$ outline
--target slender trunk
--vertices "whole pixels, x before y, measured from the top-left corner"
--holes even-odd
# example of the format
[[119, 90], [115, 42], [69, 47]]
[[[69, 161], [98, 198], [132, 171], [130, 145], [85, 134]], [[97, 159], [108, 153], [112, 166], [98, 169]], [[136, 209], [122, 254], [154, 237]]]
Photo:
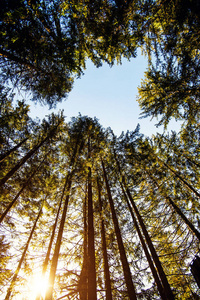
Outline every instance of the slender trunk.
[[137, 299], [135, 289], [133, 284], [132, 277], [129, 265], [127, 259], [124, 246], [123, 243], [120, 230], [118, 221], [114, 206], [113, 200], [111, 194], [106, 172], [103, 161], [102, 160], [102, 165], [104, 177], [106, 185], [107, 193], [111, 210], [112, 217], [114, 225], [115, 231], [116, 236], [119, 250], [120, 254], [120, 258], [122, 263], [122, 266], [124, 274], [126, 284], [129, 298], [131, 300], [135, 300]]
[[178, 179], [191, 190], [196, 196], [200, 198], [200, 193], [194, 189], [192, 185], [185, 180], [180, 174], [167, 164], [160, 159], [161, 158], [156, 157], [159, 162], [160, 162], [168, 169], [178, 178], [180, 178]]
[[175, 299], [170, 286], [167, 279], [166, 275], [162, 267], [161, 263], [157, 254], [154, 247], [150, 237], [146, 229], [145, 225], [141, 216], [134, 202], [130, 192], [128, 188], [126, 186], [126, 192], [128, 196], [134, 210], [137, 216], [139, 223], [141, 227], [148, 246], [152, 256], [154, 262], [156, 266], [161, 280], [163, 285], [164, 290], [168, 300], [173, 300]]
[[11, 282], [10, 287], [9, 287], [6, 295], [5, 300], [9, 300], [12, 292], [12, 290], [14, 286], [15, 282], [17, 278], [22, 265], [22, 264], [24, 261], [29, 244], [31, 240], [36, 227], [37, 222], [42, 212], [42, 206], [35, 221], [32, 229], [27, 242], [24, 250], [20, 260], [17, 268]]
[[14, 198], [9, 204], [5, 211], [3, 213], [0, 218], [0, 223], [1, 223], [7, 214], [16, 202], [23, 191], [27, 186], [36, 173], [40, 168], [42, 164], [44, 161], [44, 159], [41, 163], [34, 171], [29, 177], [23, 185], [19, 192], [17, 194]]
[[53, 128], [46, 137], [45, 139], [44, 139], [37, 145], [33, 148], [17, 163], [0, 181], [0, 187], [5, 183], [6, 183], [7, 180], [12, 177], [15, 172], [33, 155], [54, 133], [57, 127], [57, 126]]
[[53, 256], [52, 261], [49, 278], [49, 287], [47, 291], [45, 296], [45, 300], [52, 300], [53, 298], [53, 291], [56, 273], [59, 255], [61, 245], [62, 241], [62, 238], [64, 227], [66, 216], [68, 205], [70, 192], [72, 181], [73, 170], [75, 163], [76, 159], [76, 155], [78, 150], [79, 140], [79, 136], [76, 141], [76, 143], [74, 149], [69, 166], [71, 170], [71, 171], [66, 177], [66, 181], [63, 190], [61, 198], [61, 203], [63, 198], [65, 193], [66, 193], [66, 197], [63, 210], [61, 219], [55, 248]]
[[[88, 300], [96, 300], [97, 298], [96, 277], [95, 256], [94, 233], [94, 229], [93, 212], [93, 208], [92, 187], [92, 182], [91, 167], [88, 167]], [[90, 138], [88, 141], [88, 161], [90, 158]]]
[[164, 290], [161, 282], [156, 269], [150, 255], [149, 251], [147, 247], [136, 219], [133, 212], [132, 208], [129, 202], [128, 198], [121, 182], [120, 181], [121, 188], [123, 193], [130, 212], [135, 226], [137, 232], [141, 243], [144, 251], [152, 273], [157, 286], [159, 292], [162, 300], [167, 300], [167, 298], [164, 292]]
[[63, 197], [66, 190], [66, 194], [67, 193], [65, 201], [62, 215], [60, 225], [58, 234], [55, 248], [50, 271], [49, 280], [49, 287], [47, 291], [45, 296], [45, 300], [52, 300], [53, 298], [53, 289], [55, 280], [56, 272], [58, 261], [59, 254], [62, 240], [62, 238], [64, 227], [66, 216], [68, 206], [70, 190], [71, 186], [71, 174], [69, 174], [66, 179], [65, 185], [63, 190], [62, 197]]
[[[42, 278], [44, 278], [48, 265], [50, 256], [50, 254], [52, 247], [53, 241], [55, 236], [55, 232], [57, 225], [59, 215], [63, 199], [64, 189], [63, 191], [60, 202], [57, 213], [55, 223], [54, 221], [53, 229], [52, 231], [50, 240], [47, 252], [43, 265], [42, 274]], [[40, 291], [36, 297], [36, 300], [41, 300], [41, 294]]]
[[103, 215], [102, 209], [101, 190], [99, 179], [97, 179], [98, 192], [99, 208], [101, 224], [101, 232], [102, 246], [103, 252], [104, 270], [105, 285], [106, 293], [106, 300], [112, 300], [112, 295], [111, 284], [110, 273], [109, 268], [107, 251], [106, 240], [105, 229]]
[[46, 272], [47, 269], [50, 256], [50, 254], [53, 242], [55, 236], [56, 226], [57, 228], [58, 219], [60, 212], [63, 199], [63, 196], [60, 201], [60, 202], [57, 213], [55, 222], [53, 226], [53, 230], [52, 231], [50, 240], [47, 252], [44, 263], [43, 262], [42, 276], [44, 276]]
[[[200, 233], [188, 219], [183, 213], [181, 210], [174, 202], [171, 198], [172, 197], [167, 196], [165, 192], [164, 195], [165, 198], [170, 204], [174, 209], [176, 213], [180, 216], [185, 223], [190, 229], [196, 237], [200, 240]], [[161, 189], [157, 181], [147, 172], [147, 173], [150, 178], [156, 185], [159, 191]]]
[[16, 150], [20, 147], [21, 147], [21, 145], [25, 143], [28, 139], [29, 138], [26, 138], [22, 140], [22, 141], [12, 148], [4, 153], [5, 154], [0, 155], [0, 162], [1, 164], [6, 157], [7, 157]]
[[83, 261], [82, 268], [80, 276], [79, 285], [78, 287], [79, 291], [80, 300], [87, 300], [88, 298], [88, 292], [87, 288], [88, 284], [88, 243], [87, 236], [88, 232], [87, 221], [87, 205], [86, 200], [87, 202], [87, 196], [85, 196], [83, 208], [83, 213], [84, 231], [84, 236], [83, 255]]
[[129, 199], [136, 215], [138, 219], [138, 221], [140, 225], [147, 244], [151, 253], [153, 261], [154, 262], [156, 267], [164, 289], [164, 293], [166, 296], [168, 300], [173, 300], [175, 299], [170, 286], [167, 279], [166, 275], [163, 269], [160, 261], [152, 242], [150, 237], [146, 229], [145, 225], [141, 216], [134, 202], [130, 192], [127, 186], [125, 181], [125, 177], [122, 174], [119, 162], [116, 155], [115, 151], [114, 150], [114, 154], [116, 162], [118, 167], [119, 173], [122, 179], [122, 182], [124, 186]]

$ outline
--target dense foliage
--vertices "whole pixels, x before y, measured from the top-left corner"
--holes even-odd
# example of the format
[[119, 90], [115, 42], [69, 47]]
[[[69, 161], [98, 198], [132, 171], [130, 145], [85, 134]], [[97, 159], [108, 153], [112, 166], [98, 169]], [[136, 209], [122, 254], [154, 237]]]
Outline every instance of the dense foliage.
[[0, 39], [1, 79], [5, 81], [11, 80], [14, 85], [20, 86], [32, 92], [34, 100], [43, 102], [52, 106], [65, 97], [72, 88], [74, 79], [82, 74], [87, 58], [91, 59], [98, 68], [104, 61], [112, 66], [114, 62], [120, 63], [122, 57], [130, 58], [136, 56], [137, 49], [141, 49], [149, 58], [149, 67], [140, 89], [139, 102], [145, 116], [161, 117], [160, 124], [166, 125], [172, 117], [193, 125], [199, 117], [199, 84], [200, 40], [199, 35], [200, 5], [198, 0], [154, 1], [150, 0], [124, 1], [99, 0], [95, 1], [75, 1], [55, 0], [15, 1], [3, 0], [0, 16]]

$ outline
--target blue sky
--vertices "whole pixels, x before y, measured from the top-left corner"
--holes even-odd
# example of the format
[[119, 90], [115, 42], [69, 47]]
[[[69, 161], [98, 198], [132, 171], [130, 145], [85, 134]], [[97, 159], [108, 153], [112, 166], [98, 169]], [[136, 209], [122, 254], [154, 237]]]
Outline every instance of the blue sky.
[[[106, 64], [99, 68], [96, 68], [89, 60], [87, 63], [87, 68], [85, 71], [83, 76], [75, 81], [73, 89], [66, 100], [58, 104], [56, 110], [50, 110], [46, 107], [41, 107], [38, 105], [31, 104], [31, 116], [34, 117], [38, 116], [41, 120], [46, 115], [54, 111], [58, 111], [60, 109], [64, 109], [64, 114], [66, 117], [66, 121], [70, 121], [71, 117], [77, 116], [79, 112], [90, 117], [97, 117], [100, 123], [104, 128], [111, 127], [115, 134], [119, 136], [122, 131], [134, 130], [138, 123], [141, 125], [141, 133], [150, 136], [158, 131], [163, 132], [162, 128], [157, 129], [154, 125], [158, 122], [154, 118], [151, 122], [151, 118], [139, 119], [141, 112], [137, 101], [136, 100], [138, 92], [137, 89], [140, 84], [147, 66], [147, 62], [144, 56], [138, 55], [137, 58], [134, 58], [129, 61], [124, 59], [121, 65], [115, 65], [111, 68]], [[175, 122], [172, 122], [169, 130], [177, 128]]]

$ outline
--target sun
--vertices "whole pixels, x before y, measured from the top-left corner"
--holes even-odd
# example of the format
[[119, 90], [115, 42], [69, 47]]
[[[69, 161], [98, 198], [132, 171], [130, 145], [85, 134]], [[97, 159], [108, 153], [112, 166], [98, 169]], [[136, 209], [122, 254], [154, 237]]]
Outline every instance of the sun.
[[32, 299], [35, 300], [37, 295], [39, 295], [39, 294], [44, 298], [46, 292], [48, 288], [48, 278], [44, 278], [41, 274], [33, 274], [28, 281], [28, 282], [27, 286], [28, 284], [29, 296], [30, 294], [29, 299], [32, 300]]

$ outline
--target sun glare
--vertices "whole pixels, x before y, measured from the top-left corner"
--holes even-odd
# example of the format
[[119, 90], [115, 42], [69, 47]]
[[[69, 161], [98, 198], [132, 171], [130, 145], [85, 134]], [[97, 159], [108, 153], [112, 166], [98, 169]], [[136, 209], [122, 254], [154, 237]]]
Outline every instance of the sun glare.
[[44, 297], [48, 287], [48, 278], [45, 278], [40, 275], [36, 274], [31, 277], [28, 284], [30, 293], [30, 298], [28, 299], [33, 300], [31, 299], [35, 300], [36, 296], [40, 294], [43, 298]]

